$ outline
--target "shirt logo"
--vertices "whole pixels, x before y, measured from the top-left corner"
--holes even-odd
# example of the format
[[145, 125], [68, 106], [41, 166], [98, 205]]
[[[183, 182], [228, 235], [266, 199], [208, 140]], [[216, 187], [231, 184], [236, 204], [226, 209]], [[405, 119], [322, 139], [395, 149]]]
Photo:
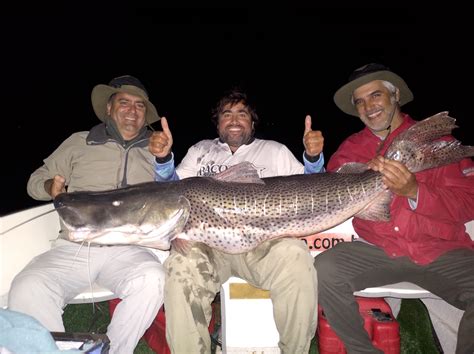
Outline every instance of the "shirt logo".
[[[230, 166], [226, 165], [216, 164], [209, 164], [211, 165], [202, 166], [199, 170], [197, 174], [197, 176], [202, 177], [208, 177], [213, 176], [219, 173], [226, 171]], [[256, 166], [254, 165], [257, 170], [259, 176], [262, 177], [263, 172], [265, 169], [265, 167]]]

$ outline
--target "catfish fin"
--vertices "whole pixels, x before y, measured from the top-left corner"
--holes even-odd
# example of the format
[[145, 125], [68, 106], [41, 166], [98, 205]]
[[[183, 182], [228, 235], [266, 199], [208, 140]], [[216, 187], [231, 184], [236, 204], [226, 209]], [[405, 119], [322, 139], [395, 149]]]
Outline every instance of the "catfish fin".
[[390, 221], [390, 205], [392, 198], [392, 194], [389, 190], [385, 190], [380, 193], [378, 197], [368, 204], [366, 207], [356, 214], [354, 216], [358, 217], [365, 220], [376, 221]]
[[445, 165], [459, 161], [466, 157], [474, 156], [474, 147], [461, 145], [460, 141], [454, 139], [452, 140], [439, 140], [419, 147], [416, 152], [417, 153], [415, 161], [411, 164], [413, 172], [417, 172], [417, 171]]
[[259, 177], [258, 172], [254, 165], [249, 162], [242, 162], [228, 168], [228, 169], [215, 175], [211, 177], [216, 180], [226, 182], [252, 183], [265, 184], [265, 182]]
[[186, 239], [178, 238], [176, 238], [171, 241], [171, 248], [175, 249], [176, 251], [185, 256], [188, 254], [194, 242]]
[[356, 162], [350, 162], [342, 165], [336, 172], [341, 173], [360, 173], [364, 172], [369, 169], [368, 168], [367, 164]]
[[447, 112], [442, 112], [416, 123], [406, 130], [395, 137], [385, 153], [386, 158], [398, 161], [402, 163], [413, 173], [440, 166], [460, 161], [462, 158], [474, 156], [474, 147], [470, 146], [464, 146], [453, 137], [449, 135], [453, 129], [458, 127], [455, 124], [455, 119], [449, 116]]
[[417, 122], [409, 128], [398, 135], [394, 140], [395, 141], [405, 140], [418, 145], [431, 142], [446, 135], [450, 135], [453, 129], [458, 127], [455, 123], [456, 119], [448, 115], [450, 114], [446, 111], [434, 115]]

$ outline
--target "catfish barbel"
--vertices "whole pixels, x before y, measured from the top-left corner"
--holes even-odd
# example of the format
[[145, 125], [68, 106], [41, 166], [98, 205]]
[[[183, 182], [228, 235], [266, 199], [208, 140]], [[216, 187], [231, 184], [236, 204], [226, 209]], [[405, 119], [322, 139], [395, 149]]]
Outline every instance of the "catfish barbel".
[[[265, 241], [283, 237], [303, 237], [329, 229], [354, 216], [372, 220], [389, 220], [391, 193], [383, 186], [381, 173], [367, 169], [365, 164], [346, 163], [339, 172], [264, 178], [260, 179], [252, 164], [243, 162], [213, 177], [194, 177], [172, 182], [148, 182], [120, 189], [98, 192], [73, 192], [58, 195], [54, 203], [72, 241], [105, 244], [133, 244], [169, 250], [171, 240], [176, 238], [203, 243], [227, 253], [240, 253], [248, 251]], [[404, 163], [412, 173], [455, 162], [474, 155], [474, 147], [461, 145], [456, 139], [438, 139], [449, 134], [455, 127], [455, 119], [442, 112], [417, 123], [396, 137], [386, 152], [385, 157]]]

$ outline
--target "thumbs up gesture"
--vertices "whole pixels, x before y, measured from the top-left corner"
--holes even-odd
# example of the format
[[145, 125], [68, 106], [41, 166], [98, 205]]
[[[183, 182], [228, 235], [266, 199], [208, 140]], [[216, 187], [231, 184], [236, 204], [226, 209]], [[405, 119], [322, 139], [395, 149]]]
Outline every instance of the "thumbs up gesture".
[[162, 127], [162, 131], [154, 131], [150, 138], [148, 147], [150, 152], [155, 156], [159, 158], [163, 158], [167, 156], [171, 152], [171, 148], [173, 143], [172, 135], [168, 125], [166, 117], [162, 117], [160, 121]]
[[303, 139], [303, 143], [305, 148], [306, 155], [313, 157], [318, 156], [322, 152], [324, 143], [324, 138], [321, 131], [317, 130], [312, 130], [312, 120], [310, 115], [307, 115], [305, 119], [305, 127]]

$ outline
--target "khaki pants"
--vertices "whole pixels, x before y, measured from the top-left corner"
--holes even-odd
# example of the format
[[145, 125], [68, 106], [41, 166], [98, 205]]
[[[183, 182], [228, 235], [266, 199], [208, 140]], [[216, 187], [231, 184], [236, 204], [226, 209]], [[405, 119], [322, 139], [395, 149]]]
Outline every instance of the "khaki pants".
[[155, 317], [163, 302], [163, 292], [165, 273], [163, 266], [151, 251], [137, 246], [89, 247], [67, 242], [48, 251], [33, 259], [14, 279], [9, 294], [9, 309], [27, 314], [35, 318], [49, 330], [63, 332], [62, 311], [68, 302], [81, 292], [89, 288], [91, 283], [96, 283], [109, 289], [122, 299], [115, 311], [107, 330], [107, 335], [111, 342], [110, 353], [132, 354], [138, 342]]
[[166, 273], [165, 292], [165, 302], [167, 339], [172, 353], [210, 353], [211, 343], [208, 328], [212, 310], [211, 303], [219, 291], [222, 284], [231, 276], [240, 277], [256, 287], [270, 291], [276, 325], [280, 335], [279, 347], [284, 354], [308, 353], [311, 339], [315, 334], [317, 322], [317, 280], [312, 258], [304, 242], [296, 239], [279, 239], [262, 243], [254, 250], [241, 254], [234, 255], [223, 253], [197, 242], [185, 257], [173, 250], [165, 262]]

